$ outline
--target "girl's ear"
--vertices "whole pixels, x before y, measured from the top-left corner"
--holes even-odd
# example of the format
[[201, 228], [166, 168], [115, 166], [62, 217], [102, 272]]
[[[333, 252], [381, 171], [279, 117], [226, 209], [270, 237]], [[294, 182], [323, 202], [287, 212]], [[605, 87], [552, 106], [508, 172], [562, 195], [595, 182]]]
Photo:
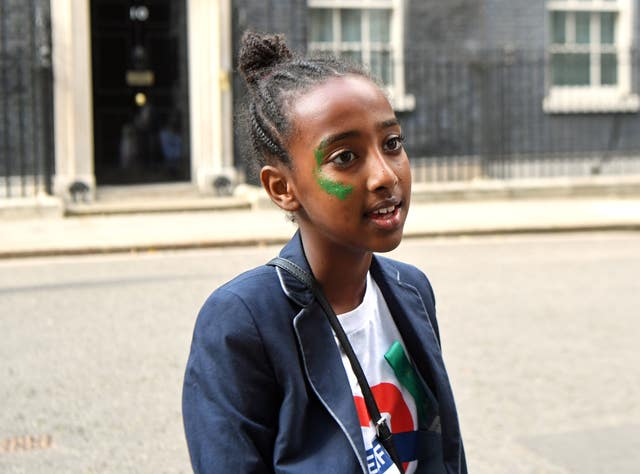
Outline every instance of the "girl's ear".
[[300, 204], [296, 197], [294, 189], [291, 182], [291, 174], [283, 169], [279, 166], [265, 165], [260, 172], [260, 178], [262, 185], [274, 203], [283, 210], [290, 212], [295, 212], [300, 208]]

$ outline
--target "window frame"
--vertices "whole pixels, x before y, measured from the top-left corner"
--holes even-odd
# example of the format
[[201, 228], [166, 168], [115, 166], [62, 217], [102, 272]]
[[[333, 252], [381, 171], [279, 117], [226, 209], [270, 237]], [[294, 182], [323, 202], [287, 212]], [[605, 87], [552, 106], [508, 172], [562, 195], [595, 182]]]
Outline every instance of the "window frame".
[[[385, 91], [389, 97], [393, 108], [397, 111], [412, 111], [415, 107], [415, 97], [405, 92], [404, 36], [403, 32], [404, 0], [307, 0], [307, 9], [328, 9], [332, 11], [333, 27], [335, 33], [331, 42], [314, 42], [307, 38], [307, 46], [310, 51], [330, 51], [336, 55], [348, 49], [342, 47], [343, 43], [339, 41], [340, 37], [339, 20], [339, 11], [348, 9], [369, 10], [390, 10], [390, 33], [389, 42], [382, 44], [369, 42], [369, 29], [364, 27], [358, 51], [363, 53], [363, 62], [367, 60], [372, 51], [389, 51], [391, 60], [391, 68], [390, 73], [393, 84], [384, 86]], [[367, 13], [363, 21], [368, 22], [369, 15]]]
[[[543, 111], [550, 113], [569, 113], [634, 112], [640, 110], [640, 99], [631, 89], [631, 50], [633, 34], [633, 0], [547, 0], [545, 4], [545, 13], [547, 21], [547, 52], [549, 60], [547, 68], [547, 94], [543, 101]], [[551, 57], [553, 53], [574, 52], [588, 53], [590, 57], [589, 85], [554, 85], [551, 80], [552, 72]], [[555, 12], [566, 12], [565, 33], [570, 39], [575, 39], [576, 14], [580, 12], [599, 14], [589, 16], [591, 40], [587, 44], [576, 46], [575, 42], [568, 45], [557, 45], [553, 43], [553, 24], [552, 17]], [[600, 54], [609, 52], [617, 52], [617, 83], [611, 85], [601, 84]], [[601, 45], [600, 23], [601, 13], [616, 13], [614, 45]]]

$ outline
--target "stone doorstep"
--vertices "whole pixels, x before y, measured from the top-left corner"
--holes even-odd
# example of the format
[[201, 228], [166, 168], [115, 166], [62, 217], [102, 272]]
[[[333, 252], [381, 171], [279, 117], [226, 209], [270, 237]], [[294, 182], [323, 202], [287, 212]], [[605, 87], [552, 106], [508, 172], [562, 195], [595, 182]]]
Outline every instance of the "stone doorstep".
[[69, 203], [65, 208], [64, 216], [81, 216], [127, 214], [144, 213], [179, 212], [210, 211], [218, 211], [251, 209], [250, 203], [243, 199], [232, 197], [210, 197], [178, 198], [171, 200], [163, 197], [143, 199], [138, 198], [130, 199], [123, 198], [119, 201], [97, 201], [90, 203]]
[[65, 216], [83, 216], [146, 213], [173, 212], [216, 211], [250, 209], [250, 204], [246, 199], [236, 196], [217, 196], [212, 193], [203, 195], [192, 182], [178, 182], [176, 183], [162, 183], [135, 185], [109, 186], [99, 186], [95, 192], [95, 199], [86, 203], [80, 199], [76, 202], [66, 201]]

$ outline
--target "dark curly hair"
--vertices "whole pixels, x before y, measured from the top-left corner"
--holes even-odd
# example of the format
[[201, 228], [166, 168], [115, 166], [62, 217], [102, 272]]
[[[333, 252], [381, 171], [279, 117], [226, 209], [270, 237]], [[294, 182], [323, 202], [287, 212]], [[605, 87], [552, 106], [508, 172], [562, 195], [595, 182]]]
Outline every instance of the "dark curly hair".
[[239, 57], [239, 69], [246, 82], [249, 94], [245, 120], [257, 164], [262, 166], [268, 163], [282, 163], [290, 167], [291, 160], [287, 152], [287, 142], [292, 130], [289, 111], [292, 102], [310, 88], [333, 77], [355, 74], [371, 79], [361, 66], [330, 57], [304, 58], [293, 53], [287, 46], [283, 35], [275, 34], [261, 34], [253, 32], [244, 32]]

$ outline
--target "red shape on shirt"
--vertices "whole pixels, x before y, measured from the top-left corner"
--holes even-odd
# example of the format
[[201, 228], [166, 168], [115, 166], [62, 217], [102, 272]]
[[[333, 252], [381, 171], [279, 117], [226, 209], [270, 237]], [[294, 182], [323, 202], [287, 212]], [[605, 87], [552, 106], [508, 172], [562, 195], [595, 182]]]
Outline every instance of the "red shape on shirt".
[[[397, 433], [415, 430], [413, 420], [409, 409], [399, 389], [393, 384], [384, 382], [370, 388], [380, 412], [390, 414], [391, 433]], [[363, 397], [359, 396], [354, 396], [354, 401], [361, 427], [365, 427], [370, 426], [371, 421], [367, 411], [365, 402]]]

